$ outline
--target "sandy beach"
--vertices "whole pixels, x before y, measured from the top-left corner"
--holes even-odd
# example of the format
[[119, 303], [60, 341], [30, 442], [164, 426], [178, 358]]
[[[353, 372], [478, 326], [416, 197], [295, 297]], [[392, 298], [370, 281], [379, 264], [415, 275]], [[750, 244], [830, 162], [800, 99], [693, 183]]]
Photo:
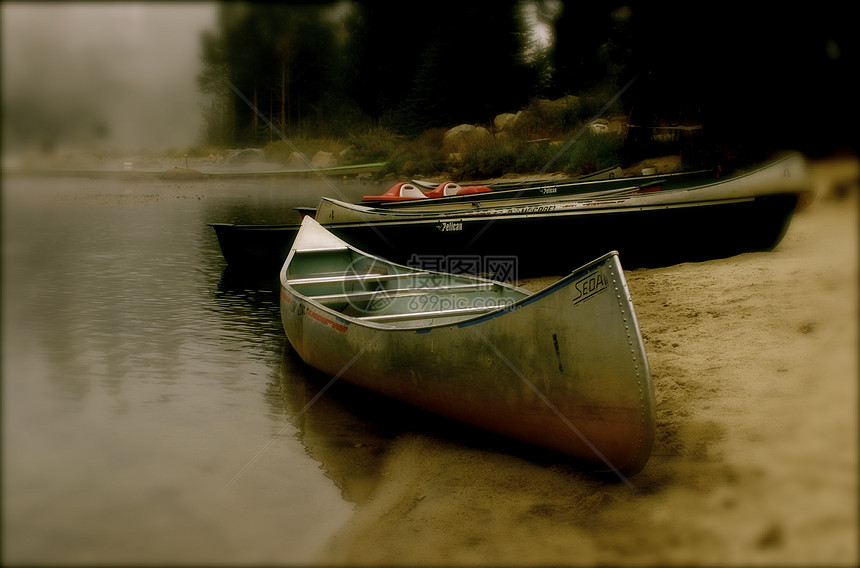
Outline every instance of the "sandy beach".
[[823, 182], [813, 203], [796, 214], [782, 243], [773, 251], [626, 273], [646, 347], [656, 398], [657, 442], [648, 465], [626, 484], [617, 479], [597, 478], [562, 462], [419, 433], [405, 433], [390, 442], [379, 478], [319, 560], [323, 564], [545, 565], [638, 564], [832, 565], [857, 563], [857, 191], [836, 197]]

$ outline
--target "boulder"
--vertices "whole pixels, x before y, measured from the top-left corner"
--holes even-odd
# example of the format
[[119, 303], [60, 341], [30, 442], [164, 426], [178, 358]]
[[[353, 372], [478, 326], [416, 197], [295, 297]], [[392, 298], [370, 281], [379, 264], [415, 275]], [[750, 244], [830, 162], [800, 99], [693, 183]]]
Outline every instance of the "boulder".
[[356, 155], [356, 149], [354, 145], [350, 145], [342, 150], [338, 153], [339, 159], [347, 161], [353, 159]]
[[494, 128], [495, 132], [502, 132], [516, 121], [517, 115], [510, 113], [505, 113], [497, 115], [494, 119]]
[[519, 135], [527, 134], [530, 130], [536, 126], [539, 126], [539, 122], [533, 106], [518, 111], [514, 116], [514, 118], [508, 121], [505, 126], [505, 131]]
[[304, 153], [293, 152], [287, 160], [286, 166], [290, 168], [303, 169], [309, 167], [310, 160]]
[[318, 151], [314, 155], [311, 161], [312, 166], [316, 168], [327, 168], [337, 166], [338, 161], [336, 156], [332, 152]]
[[227, 151], [224, 163], [231, 165], [247, 164], [255, 162], [264, 162], [266, 158], [263, 150], [255, 148], [246, 148], [244, 149], [232, 149]]
[[466, 124], [462, 124], [447, 131], [444, 136], [442, 147], [446, 153], [460, 153], [489, 144], [492, 140], [492, 135], [489, 130], [483, 127]]
[[527, 108], [517, 113], [516, 117], [506, 128], [512, 128], [533, 134], [535, 130], [556, 129], [563, 128], [571, 123], [581, 112], [581, 101], [577, 96], [568, 95], [554, 100], [546, 99], [533, 99]]

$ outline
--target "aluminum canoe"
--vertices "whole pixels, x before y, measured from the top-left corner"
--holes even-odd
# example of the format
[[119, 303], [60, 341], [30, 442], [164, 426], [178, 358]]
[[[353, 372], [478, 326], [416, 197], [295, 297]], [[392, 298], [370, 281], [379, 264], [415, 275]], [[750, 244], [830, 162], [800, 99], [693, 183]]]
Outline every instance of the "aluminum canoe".
[[313, 219], [305, 218], [280, 273], [280, 309], [283, 326], [290, 344], [305, 363], [331, 376], [460, 422], [574, 457], [597, 468], [628, 476], [640, 470], [648, 460], [654, 436], [654, 400], [647, 360], [632, 302], [617, 253], [608, 253], [578, 269], [536, 294], [503, 282], [405, 267], [364, 253], [331, 233]]

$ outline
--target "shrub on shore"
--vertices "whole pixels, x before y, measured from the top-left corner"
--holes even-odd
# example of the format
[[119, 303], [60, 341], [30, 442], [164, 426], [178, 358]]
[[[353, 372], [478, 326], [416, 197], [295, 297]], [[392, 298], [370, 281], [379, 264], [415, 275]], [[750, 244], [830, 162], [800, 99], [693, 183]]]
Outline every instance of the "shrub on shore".
[[296, 150], [310, 157], [320, 151], [336, 154], [340, 165], [382, 162], [387, 164], [378, 175], [382, 177], [407, 178], [421, 176], [471, 180], [498, 177], [509, 173], [528, 174], [547, 172], [562, 172], [573, 175], [587, 174], [620, 163], [624, 142], [619, 132], [592, 133], [588, 127], [589, 118], [595, 115], [594, 99], [585, 97], [567, 96], [554, 101], [537, 99], [515, 115], [507, 114], [503, 125], [494, 127], [464, 125], [455, 129], [470, 133], [481, 132], [482, 136], [466, 136], [453, 144], [446, 138], [447, 128], [433, 128], [412, 137], [397, 134], [383, 127], [361, 129], [342, 138], [294, 138], [289, 141], [275, 140], [266, 144], [263, 150], [267, 160], [286, 164]]
[[[584, 133], [571, 143], [564, 140], [543, 139], [529, 140], [519, 136], [496, 136], [490, 143], [476, 146], [463, 152], [452, 154], [444, 151], [441, 143], [446, 129], [434, 129], [411, 139], [381, 129], [352, 135], [345, 139], [293, 139], [288, 143], [280, 140], [268, 143], [261, 149], [269, 162], [287, 164], [295, 149], [309, 157], [320, 151], [329, 152], [340, 156], [340, 165], [386, 162], [378, 177], [390, 176], [395, 178], [428, 177], [447, 177], [460, 180], [471, 180], [499, 177], [509, 173], [530, 174], [549, 172], [562, 172], [573, 175], [587, 174], [621, 162], [623, 146], [621, 135]], [[230, 150], [213, 146], [196, 146], [170, 150], [170, 157], [183, 157], [202, 158], [227, 154]]]
[[340, 153], [347, 145], [342, 141], [332, 138], [298, 138], [290, 140], [290, 144], [283, 140], [275, 140], [268, 143], [263, 147], [263, 151], [267, 159], [273, 162], [287, 163], [296, 149], [307, 156], [312, 156], [320, 151], [329, 152], [336, 154]]
[[612, 134], [594, 134], [586, 132], [571, 142], [546, 140], [532, 141], [509, 139], [498, 141], [485, 148], [477, 148], [460, 156], [452, 171], [458, 179], [476, 179], [498, 177], [508, 173], [531, 174], [554, 172], [562, 172], [573, 175], [582, 175], [591, 173], [620, 163], [623, 142], [620, 136]]

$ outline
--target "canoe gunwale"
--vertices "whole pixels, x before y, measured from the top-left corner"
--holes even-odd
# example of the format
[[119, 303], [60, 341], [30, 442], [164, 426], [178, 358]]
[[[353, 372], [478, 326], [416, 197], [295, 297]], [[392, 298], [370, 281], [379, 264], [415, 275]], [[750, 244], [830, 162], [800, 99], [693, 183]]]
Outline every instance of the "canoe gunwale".
[[[607, 190], [600, 187], [622, 184], [629, 184], [628, 190], [633, 192], [683, 179], [709, 178], [716, 175], [716, 169], [705, 169], [682, 172], [670, 172], [658, 174], [625, 177], [612, 175], [602, 179], [601, 175], [613, 172], [622, 173], [621, 167], [615, 166], [576, 179], [544, 180], [535, 180], [523, 182], [505, 182], [481, 184], [488, 185], [494, 190], [490, 193], [444, 196], [388, 202], [368, 200], [364, 203], [374, 203], [382, 208], [395, 207], [408, 207], [428, 205], [460, 204], [478, 200], [493, 200], [504, 199], [510, 196], [516, 197], [524, 193], [537, 193], [545, 189], [553, 188], [561, 191], [567, 195], [584, 197], [616, 190], [611, 187]], [[411, 183], [426, 191], [432, 190], [441, 183], [411, 180]], [[571, 188], [581, 190], [568, 193]]]
[[[364, 252], [344, 242], [344, 247], [321, 247], [297, 248], [295, 242], [280, 272], [281, 287], [287, 294], [342, 322], [388, 331], [424, 332], [443, 327], [464, 327], [489, 320], [522, 308], [570, 284], [601, 265], [608, 259], [618, 255], [618, 251], [611, 251], [581, 266], [537, 292], [531, 292], [506, 283], [469, 275], [453, 275], [442, 272], [422, 270], [398, 264]], [[300, 292], [295, 286], [318, 284], [335, 284], [348, 281], [357, 282], [395, 280], [414, 276], [437, 276], [449, 278], [453, 276], [457, 281], [467, 281], [474, 286], [485, 286], [489, 289], [502, 287], [521, 293], [522, 297], [512, 302], [506, 302], [496, 307], [486, 307], [479, 310], [471, 309], [434, 310], [423, 317], [408, 313], [373, 316], [357, 316], [343, 313], [328, 306], [325, 302], [332, 294], [320, 295], [324, 301], [320, 301], [317, 297]], [[315, 252], [330, 251], [348, 251], [379, 263], [405, 271], [393, 274], [356, 274], [352, 276], [327, 276], [298, 278], [288, 278], [286, 272], [296, 254], [303, 254], [306, 250]], [[386, 321], [406, 321], [414, 319], [447, 318], [461, 316], [463, 320], [438, 322], [416, 327], [403, 327], [382, 323]], [[434, 293], [456, 292], [457, 288], [447, 287], [440, 289], [432, 289]], [[400, 293], [410, 290], [418, 290], [414, 288], [399, 288]], [[302, 224], [317, 223], [309, 217]], [[374, 292], [385, 294], [389, 290], [379, 290]], [[344, 299], [349, 301], [349, 294], [344, 294]]]
[[[804, 158], [799, 153], [790, 153], [759, 168], [704, 182], [647, 193], [588, 195], [533, 196], [524, 202], [506, 204], [499, 199], [482, 203], [480, 199], [471, 201], [472, 209], [420, 209], [420, 205], [409, 207], [376, 207], [372, 205], [353, 204], [326, 197], [321, 198], [317, 216], [329, 227], [358, 222], [371, 222], [375, 224], [388, 222], [453, 221], [464, 221], [471, 218], [502, 217], [510, 219], [544, 215], [548, 216], [632, 212], [739, 203], [773, 195], [800, 194], [810, 191], [810, 183]], [[552, 209], [529, 211], [530, 206], [546, 206]], [[340, 220], [335, 217], [338, 211], [342, 211]]]
[[[521, 219], [538, 219], [544, 217], [556, 218], [561, 217], [589, 216], [704, 207], [748, 203], [767, 197], [793, 195], [797, 193], [788, 191], [741, 197], [708, 199], [670, 203], [645, 204], [633, 202], [606, 203], [606, 207], [593, 207], [583, 206], [571, 209], [532, 212], [512, 213], [493, 211], [496, 207], [466, 212], [459, 211], [448, 214], [423, 214], [407, 212], [367, 209], [358, 209], [352, 204], [324, 197], [322, 202], [332, 203], [334, 207], [348, 211], [365, 218], [354, 221], [340, 221], [325, 225], [333, 229], [349, 227], [371, 223], [375, 226], [393, 225], [402, 223], [419, 224], [437, 224], [441, 221], [448, 222], [483, 222], [494, 219], [516, 220]], [[368, 218], [372, 215], [379, 215], [379, 218]]]

